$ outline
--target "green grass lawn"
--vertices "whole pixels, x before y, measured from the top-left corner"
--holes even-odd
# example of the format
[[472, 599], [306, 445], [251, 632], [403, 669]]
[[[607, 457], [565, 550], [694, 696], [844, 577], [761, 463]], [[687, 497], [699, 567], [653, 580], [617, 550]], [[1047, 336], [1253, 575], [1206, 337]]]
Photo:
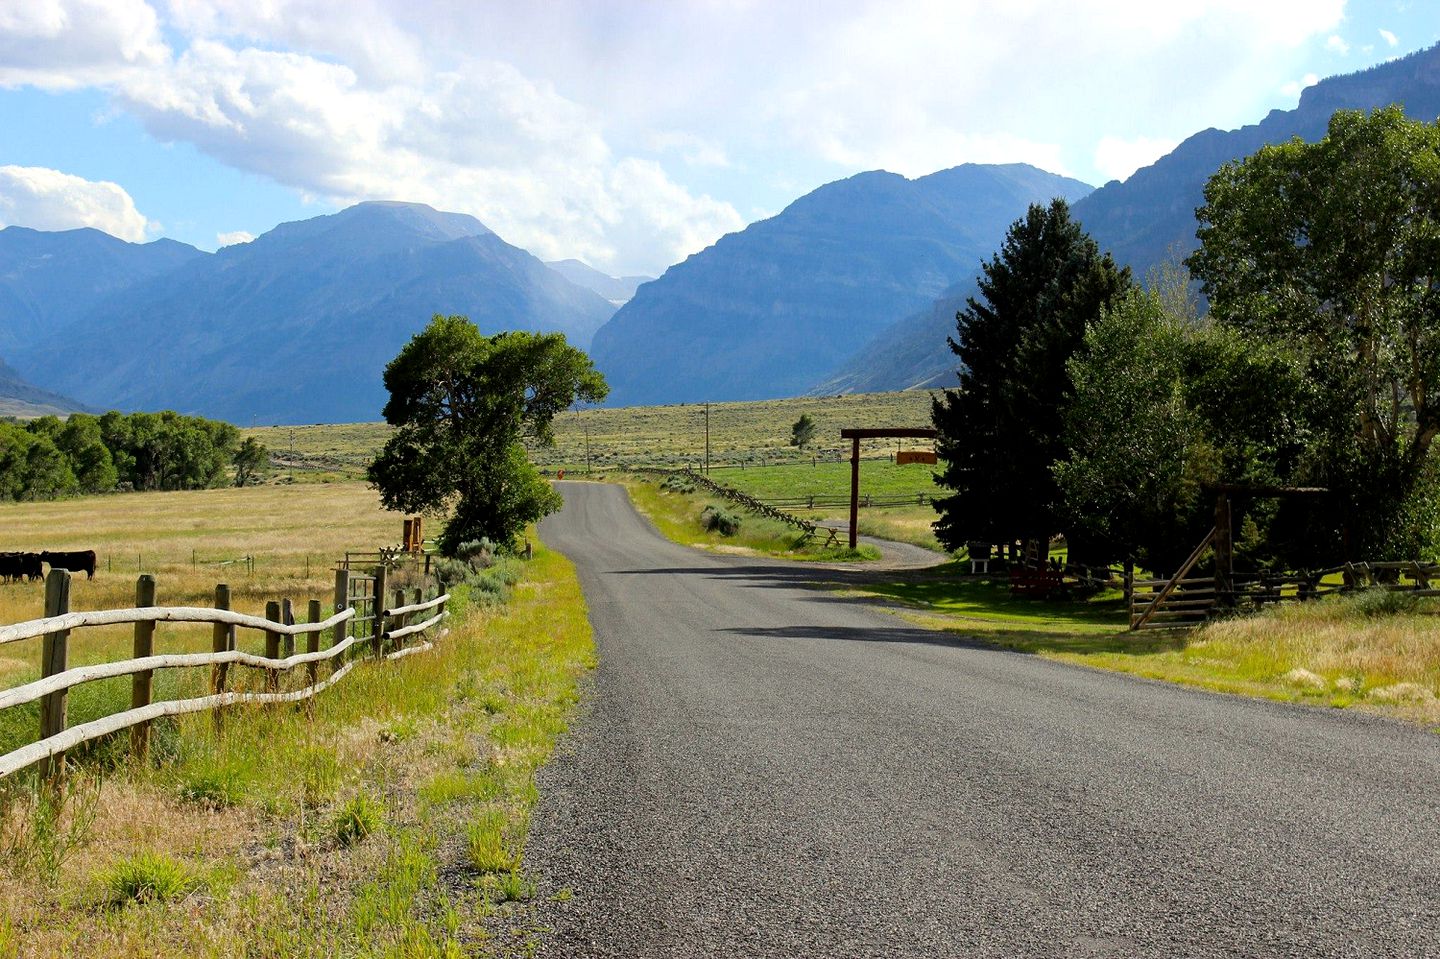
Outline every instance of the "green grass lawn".
[[[710, 479], [765, 500], [815, 495], [849, 497], [852, 469], [848, 460], [844, 462], [795, 463], [768, 467], [733, 467], [711, 468]], [[860, 494], [887, 497], [895, 496], [930, 497], [943, 490], [935, 485], [933, 478], [936, 467], [919, 464], [896, 465], [888, 459], [861, 460]]]

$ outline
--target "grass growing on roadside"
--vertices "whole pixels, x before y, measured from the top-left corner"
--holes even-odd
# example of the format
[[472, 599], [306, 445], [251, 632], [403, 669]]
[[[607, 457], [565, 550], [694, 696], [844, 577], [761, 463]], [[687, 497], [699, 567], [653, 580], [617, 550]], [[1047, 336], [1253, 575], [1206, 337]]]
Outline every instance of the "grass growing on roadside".
[[865, 586], [862, 592], [905, 604], [901, 615], [914, 623], [1008, 649], [1077, 664], [1228, 693], [1344, 708], [1355, 707], [1432, 725], [1440, 722], [1440, 602], [1375, 591], [1270, 607], [1257, 614], [1215, 621], [1193, 630], [1128, 631], [1121, 597], [1105, 593], [1086, 602], [1051, 601], [1011, 595], [1003, 578], [960, 576], [961, 564], [949, 564], [936, 570], [902, 575], [889, 582]]
[[731, 536], [706, 527], [701, 518], [707, 506], [720, 506], [728, 511], [730, 506], [701, 491], [689, 493], [665, 489], [651, 477], [627, 477], [622, 481], [635, 507], [651, 521], [661, 533], [673, 542], [724, 552], [772, 555], [792, 559], [837, 562], [878, 559], [880, 552], [867, 544], [850, 551], [849, 546], [825, 547], [814, 539], [802, 542], [802, 532], [783, 523], [736, 509], [741, 525]]
[[[26, 955], [387, 956], [469, 955], [482, 946], [509, 906], [534, 890], [521, 861], [530, 808], [536, 800], [533, 772], [548, 756], [574, 702], [578, 676], [594, 662], [590, 630], [573, 566], [540, 546], [504, 608], [459, 601], [451, 632], [431, 652], [386, 664], [364, 664], [307, 708], [230, 709], [219, 732], [208, 715], [172, 725], [155, 764], [114, 769], [100, 787], [94, 805], [102, 810], [80, 844], [52, 871], [0, 857], [0, 934], [25, 945]], [[168, 872], [150, 862], [138, 875], [156, 878], [156, 893], [144, 908], [94, 911], [120, 867], [138, 848], [176, 867]], [[470, 825], [483, 816], [499, 830], [506, 869], [486, 872], [470, 859]], [[201, 877], [205, 882], [174, 898], [176, 883], [162, 884], [165, 875]]]

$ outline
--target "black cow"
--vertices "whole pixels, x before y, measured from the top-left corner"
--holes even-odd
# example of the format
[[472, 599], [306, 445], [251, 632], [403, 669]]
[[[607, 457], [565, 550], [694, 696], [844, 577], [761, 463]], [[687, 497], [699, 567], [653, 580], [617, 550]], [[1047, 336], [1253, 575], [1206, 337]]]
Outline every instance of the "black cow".
[[41, 555], [34, 553], [21, 553], [20, 558], [20, 572], [29, 582], [44, 579], [44, 573]]
[[92, 550], [85, 551], [61, 552], [44, 551], [40, 555], [40, 559], [54, 569], [65, 569], [74, 572], [85, 571], [88, 579], [92, 579], [96, 568], [96, 553]]
[[17, 579], [22, 575], [22, 554], [15, 552], [0, 553], [0, 578], [7, 582]]

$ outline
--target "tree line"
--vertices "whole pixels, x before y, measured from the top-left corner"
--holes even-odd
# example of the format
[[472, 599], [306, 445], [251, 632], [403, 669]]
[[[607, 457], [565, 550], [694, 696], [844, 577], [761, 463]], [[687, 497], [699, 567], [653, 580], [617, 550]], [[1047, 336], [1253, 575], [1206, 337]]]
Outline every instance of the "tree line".
[[[936, 480], [951, 491], [937, 502], [939, 539], [953, 549], [971, 541], [1002, 543], [1064, 535], [1077, 562], [1133, 561], [1158, 571], [1173, 571], [1214, 522], [1215, 490], [1222, 485], [1257, 491], [1236, 501], [1236, 548], [1257, 566], [1315, 569], [1345, 560], [1420, 559], [1440, 552], [1440, 459], [1433, 442], [1440, 430], [1440, 123], [1417, 123], [1393, 107], [1369, 113], [1338, 111], [1319, 143], [1292, 140], [1223, 166], [1206, 185], [1194, 254], [1139, 284], [1073, 222], [1063, 201], [1031, 208], [983, 269], [978, 294], [959, 314], [951, 347], [961, 360], [960, 387], [937, 398], [933, 414], [946, 467]], [[1281, 490], [1306, 490], [1308, 495], [1270, 495]]]
[[0, 420], [0, 498], [19, 501], [47, 500], [69, 495], [134, 490], [191, 490], [226, 485], [245, 485], [258, 477], [268, 459], [267, 450], [253, 438], [241, 440], [237, 428], [228, 423], [170, 412], [124, 414], [112, 411], [100, 416], [76, 413], [63, 420], [53, 415], [24, 422]]

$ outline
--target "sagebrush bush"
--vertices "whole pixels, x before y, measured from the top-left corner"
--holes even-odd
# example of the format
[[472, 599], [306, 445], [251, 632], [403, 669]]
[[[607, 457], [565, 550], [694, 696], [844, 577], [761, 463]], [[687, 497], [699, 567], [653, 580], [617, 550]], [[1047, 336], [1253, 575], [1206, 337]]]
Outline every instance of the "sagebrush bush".
[[715, 504], [706, 505], [700, 516], [700, 523], [706, 530], [719, 533], [725, 536], [733, 536], [739, 531], [741, 524], [741, 517]]
[[685, 477], [680, 475], [670, 475], [661, 483], [661, 488], [667, 491], [685, 494], [693, 493], [695, 489], [694, 483]]

